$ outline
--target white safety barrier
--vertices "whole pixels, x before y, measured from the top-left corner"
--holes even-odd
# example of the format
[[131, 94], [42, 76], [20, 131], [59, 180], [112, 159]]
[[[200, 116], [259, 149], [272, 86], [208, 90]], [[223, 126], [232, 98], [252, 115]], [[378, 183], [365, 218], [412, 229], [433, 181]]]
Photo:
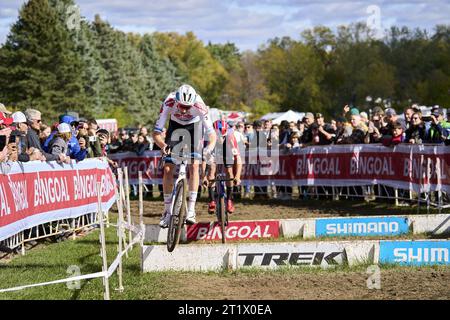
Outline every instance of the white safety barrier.
[[[121, 169], [118, 169], [119, 181], [119, 190], [116, 189], [116, 198], [118, 210], [119, 211], [117, 224], [109, 224], [116, 227], [118, 232], [118, 254], [108, 268], [107, 262], [105, 232], [101, 198], [101, 183], [97, 184], [98, 207], [97, 208], [99, 217], [101, 250], [100, 254], [102, 258], [102, 271], [94, 273], [61, 279], [40, 283], [17, 286], [12, 288], [0, 289], [0, 293], [12, 292], [22, 290], [29, 288], [44, 286], [96, 278], [104, 278], [103, 284], [105, 288], [104, 299], [109, 301], [110, 297], [109, 284], [109, 279], [117, 269], [118, 270], [119, 284], [118, 291], [123, 291], [122, 276], [122, 259], [124, 255], [128, 255], [128, 252], [132, 249], [134, 244], [143, 243], [144, 233], [142, 222], [140, 228], [135, 227], [131, 222], [129, 211], [129, 197], [124, 197], [124, 192], [123, 173]], [[123, 209], [123, 202], [127, 202], [127, 213], [128, 222], [123, 221], [124, 214]], [[129, 230], [129, 243], [126, 245], [126, 239], [125, 230]], [[142, 211], [139, 212], [142, 216]], [[125, 244], [124, 248], [121, 246]], [[141, 215], [141, 221], [143, 219]]]
[[[279, 235], [286, 238], [301, 237], [307, 239], [325, 236], [329, 237], [348, 236], [394, 236], [404, 234], [420, 234], [441, 235], [450, 234], [450, 214], [435, 214], [433, 215], [406, 215], [384, 216], [363, 216], [341, 217], [313, 218], [248, 221], [233, 221], [241, 225], [240, 229], [238, 228], [235, 233], [241, 233], [241, 229], [246, 227], [251, 224], [262, 225], [266, 222], [277, 222], [279, 225]], [[146, 242], [153, 243], [165, 243], [167, 238], [167, 229], [162, 229], [157, 225], [145, 225], [145, 229], [144, 238]], [[188, 236], [185, 228], [182, 232], [180, 241], [182, 242], [199, 240]], [[208, 235], [212, 234], [211, 230], [202, 238], [205, 240], [214, 240]], [[240, 240], [248, 240], [248, 238], [243, 238]], [[271, 238], [270, 236], [260, 238]], [[278, 235], [271, 237], [278, 238]]]
[[294, 267], [305, 266], [327, 268], [339, 265], [358, 266], [356, 265], [379, 264], [422, 265], [450, 265], [449, 257], [450, 241], [446, 240], [385, 241], [369, 240], [347, 241], [296, 242], [247, 244], [247, 243], [207, 245], [180, 245], [172, 253], [168, 252], [165, 246], [143, 246], [142, 251], [142, 268], [144, 272], [165, 271], [219, 271], [224, 269], [261, 268], [274, 269], [287, 266]]

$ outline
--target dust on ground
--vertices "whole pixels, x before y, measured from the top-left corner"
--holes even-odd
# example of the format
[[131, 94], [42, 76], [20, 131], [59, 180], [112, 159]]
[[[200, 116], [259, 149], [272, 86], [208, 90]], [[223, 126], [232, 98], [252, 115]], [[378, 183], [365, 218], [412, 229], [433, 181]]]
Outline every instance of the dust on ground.
[[[371, 202], [343, 200], [335, 201], [323, 199], [324, 200], [280, 200], [272, 199], [264, 200], [243, 199], [235, 201], [235, 212], [230, 216], [230, 220], [255, 220], [309, 218], [330, 217], [361, 216], [388, 215], [395, 215], [418, 214], [417, 208], [412, 206], [404, 207], [396, 207], [392, 204], [384, 202]], [[163, 199], [154, 199], [152, 200], [144, 200], [143, 204], [144, 212], [144, 224], [157, 224], [164, 210]], [[203, 198], [196, 203], [197, 222], [208, 222], [215, 221], [215, 216], [207, 213], [208, 202]], [[130, 200], [130, 211], [134, 221], [138, 222], [139, 206], [139, 201], [135, 200]], [[427, 214], [426, 207], [421, 207], [420, 214]], [[114, 205], [112, 212], [118, 212]], [[432, 213], [437, 213], [437, 210], [432, 210]]]
[[176, 289], [166, 288], [162, 290], [162, 299], [198, 300], [202, 299], [249, 300], [318, 300], [343, 299], [347, 300], [364, 299], [402, 300], [417, 299], [426, 300], [434, 299], [450, 299], [450, 268], [446, 267], [432, 268], [413, 268], [400, 267], [391, 269], [381, 269], [380, 289], [368, 289], [367, 284], [368, 275], [365, 270], [357, 271], [327, 271], [271, 272], [239, 272], [228, 274], [208, 274], [196, 273], [195, 275], [187, 273], [163, 275], [159, 281]]

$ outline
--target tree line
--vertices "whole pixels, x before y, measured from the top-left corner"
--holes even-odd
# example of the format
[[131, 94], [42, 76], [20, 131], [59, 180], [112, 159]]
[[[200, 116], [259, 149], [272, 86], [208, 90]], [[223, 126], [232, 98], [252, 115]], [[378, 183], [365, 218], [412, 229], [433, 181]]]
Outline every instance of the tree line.
[[252, 112], [254, 119], [268, 112], [289, 110], [321, 112], [328, 116], [340, 114], [343, 105], [350, 104], [367, 110], [378, 96], [395, 108], [401, 109], [412, 103], [449, 107], [450, 97], [450, 25], [437, 25], [431, 34], [424, 30], [392, 27], [383, 39], [376, 39], [364, 24], [358, 23], [340, 27], [335, 31], [321, 25], [302, 32], [297, 39], [286, 37], [271, 39], [254, 51], [240, 52], [235, 43], [217, 44], [205, 44], [190, 31], [184, 34], [156, 32], [143, 35], [118, 31], [96, 14], [94, 21], [73, 19], [74, 0], [28, 0], [20, 10], [18, 19], [12, 26], [5, 44], [0, 47], [0, 102], [16, 110], [32, 107], [41, 110], [46, 118], [56, 120], [58, 115], [67, 111], [76, 111], [86, 117], [116, 117], [122, 126], [152, 123], [158, 115], [160, 104], [167, 94], [184, 82], [193, 85], [211, 107]]

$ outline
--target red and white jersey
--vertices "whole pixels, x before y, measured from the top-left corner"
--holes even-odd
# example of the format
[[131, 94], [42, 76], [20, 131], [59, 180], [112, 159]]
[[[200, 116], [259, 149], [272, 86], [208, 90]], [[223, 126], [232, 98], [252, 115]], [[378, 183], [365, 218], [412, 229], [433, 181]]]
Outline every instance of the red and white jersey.
[[203, 122], [203, 126], [205, 130], [205, 134], [211, 134], [214, 130], [212, 123], [209, 116], [209, 108], [205, 104], [202, 99], [199, 95], [196, 96], [196, 100], [194, 104], [186, 113], [182, 114], [179, 110], [177, 106], [177, 102], [175, 99], [175, 92], [171, 92], [162, 104], [159, 117], [156, 123], [154, 131], [162, 132], [169, 115], [171, 120], [176, 122], [182, 125], [187, 125], [199, 122]]
[[[227, 162], [228, 163], [232, 162], [240, 157], [240, 149], [236, 137], [234, 129], [228, 129], [224, 137], [221, 133], [216, 131], [217, 138], [217, 142], [215, 146], [215, 153], [218, 157], [222, 157], [226, 156]], [[225, 149], [223, 148], [225, 143]], [[225, 151], [226, 155], [223, 155]]]

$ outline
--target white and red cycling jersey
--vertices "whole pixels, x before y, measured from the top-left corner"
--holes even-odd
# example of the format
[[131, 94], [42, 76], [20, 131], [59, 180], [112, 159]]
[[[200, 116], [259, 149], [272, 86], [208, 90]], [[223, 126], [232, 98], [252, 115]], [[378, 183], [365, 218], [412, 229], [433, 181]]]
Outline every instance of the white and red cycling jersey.
[[235, 129], [229, 128], [224, 136], [216, 130], [217, 140], [215, 147], [215, 160], [218, 161], [222, 160], [226, 164], [232, 164], [236, 161], [241, 161], [240, 156], [240, 149], [236, 138]]
[[202, 122], [205, 134], [210, 134], [214, 132], [213, 126], [209, 116], [209, 109], [203, 101], [203, 99], [198, 95], [196, 96], [196, 100], [193, 106], [184, 114], [180, 112], [177, 106], [178, 103], [175, 98], [175, 92], [171, 92], [168, 96], [164, 101], [161, 106], [160, 113], [159, 117], [156, 123], [154, 131], [158, 132], [162, 132], [166, 122], [170, 115], [170, 120], [184, 126], [189, 125], [195, 123]]

